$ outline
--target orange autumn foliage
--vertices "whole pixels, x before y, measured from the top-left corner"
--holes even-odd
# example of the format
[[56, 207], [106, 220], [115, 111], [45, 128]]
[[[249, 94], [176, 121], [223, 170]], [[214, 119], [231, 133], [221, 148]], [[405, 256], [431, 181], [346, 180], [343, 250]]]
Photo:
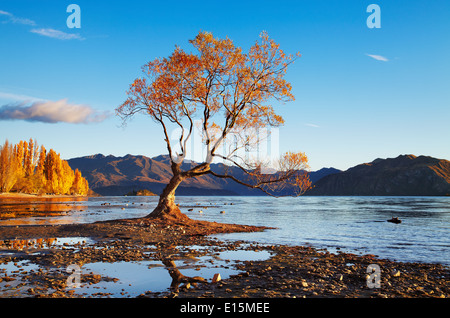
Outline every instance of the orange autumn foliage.
[[87, 180], [83, 178], [78, 169], [74, 172], [66, 161], [61, 159], [59, 155], [52, 149], [47, 153], [45, 146], [38, 147], [36, 141], [30, 139], [29, 142], [21, 141], [17, 145], [12, 145], [6, 140], [2, 147], [0, 145], [0, 192], [8, 192], [12, 191], [16, 192], [34, 194], [64, 194], [87, 195], [89, 188]]
[[[192, 53], [177, 47], [169, 57], [156, 59], [142, 66], [143, 77], [138, 78], [130, 85], [127, 98], [115, 111], [125, 121], [139, 113], [150, 116], [155, 122], [161, 125], [171, 161], [174, 178], [169, 192], [172, 197], [177, 186], [183, 179], [208, 174], [223, 178], [230, 178], [249, 187], [258, 188], [270, 194], [270, 186], [281, 183], [295, 185], [298, 189], [298, 194], [302, 194], [310, 185], [307, 175], [307, 157], [302, 153], [289, 153], [281, 156], [277, 174], [266, 175], [261, 172], [262, 162], [254, 162], [247, 159], [237, 158], [236, 150], [253, 146], [259, 142], [253, 131], [267, 127], [278, 127], [284, 123], [283, 117], [276, 113], [272, 103], [278, 104], [294, 100], [291, 84], [285, 79], [287, 68], [301, 54], [291, 55], [285, 54], [275, 42], [263, 31], [260, 36], [260, 40], [255, 42], [246, 53], [229, 38], [222, 39], [216, 38], [209, 32], [199, 32], [195, 38], [189, 41], [194, 49]], [[180, 169], [187, 152], [187, 142], [192, 134], [196, 119], [201, 122], [202, 141], [206, 149], [206, 156], [203, 162], [185, 172]], [[248, 180], [238, 180], [233, 176], [212, 171], [210, 165], [215, 157], [242, 168], [246, 173]], [[168, 130], [170, 125], [181, 129], [181, 136], [176, 144], [171, 141]], [[233, 148], [224, 153], [220, 148], [232, 137]]]

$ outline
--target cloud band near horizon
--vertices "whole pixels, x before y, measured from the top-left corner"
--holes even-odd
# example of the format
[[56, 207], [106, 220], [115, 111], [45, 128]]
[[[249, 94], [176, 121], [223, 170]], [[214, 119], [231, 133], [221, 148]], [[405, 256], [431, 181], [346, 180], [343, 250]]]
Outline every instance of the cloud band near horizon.
[[85, 124], [102, 122], [111, 115], [107, 112], [98, 112], [89, 106], [88, 105], [74, 104], [68, 103], [66, 99], [55, 101], [36, 101], [29, 105], [21, 104], [8, 104], [0, 107], [0, 120], [23, 120], [31, 122], [56, 123], [67, 123], [78, 124], [83, 123]]

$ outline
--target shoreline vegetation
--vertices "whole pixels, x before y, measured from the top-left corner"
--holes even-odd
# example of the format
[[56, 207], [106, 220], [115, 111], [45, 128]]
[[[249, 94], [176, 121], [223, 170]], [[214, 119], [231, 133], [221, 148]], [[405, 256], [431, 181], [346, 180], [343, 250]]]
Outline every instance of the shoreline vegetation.
[[79, 169], [72, 169], [66, 160], [61, 159], [60, 154], [56, 153], [53, 149], [48, 150], [42, 145], [39, 147], [36, 141], [31, 138], [29, 141], [21, 141], [15, 145], [11, 144], [7, 140], [0, 147], [0, 192], [6, 192], [27, 193], [67, 195], [87, 195], [89, 191], [88, 181], [82, 175]]
[[[173, 219], [135, 218], [105, 221], [83, 224], [49, 225], [0, 226], [0, 253], [0, 264], [20, 264], [23, 260], [37, 265], [44, 270], [28, 271], [19, 269], [8, 274], [0, 269], [0, 297], [22, 298], [27, 297], [66, 298], [84, 297], [67, 285], [69, 275], [65, 269], [72, 264], [82, 265], [96, 262], [111, 263], [159, 260], [173, 280], [164, 292], [149, 290], [137, 296], [143, 298], [345, 298], [450, 298], [450, 275], [448, 267], [438, 264], [396, 262], [378, 258], [374, 255], [359, 255], [339, 252], [334, 254], [324, 250], [306, 246], [296, 246], [261, 244], [244, 241], [224, 241], [210, 236], [221, 233], [266, 231], [270, 227], [263, 227], [192, 220], [185, 222]], [[194, 259], [206, 255], [213, 257], [220, 251], [268, 251], [271, 256], [267, 260], [238, 262], [234, 265], [238, 274], [213, 282], [202, 277], [187, 277], [182, 274], [183, 270], [176, 267], [174, 261]], [[49, 248], [33, 245], [38, 241], [52, 241], [56, 238], [89, 238], [93, 243], [66, 244]], [[86, 273], [81, 276], [81, 284], [95, 284], [116, 279], [100, 274]], [[37, 198], [38, 196], [22, 194], [0, 194], [0, 197], [14, 198], [19, 202], [25, 198]], [[112, 297], [107, 289], [94, 294], [96, 298]], [[368, 268], [375, 265], [380, 269], [380, 277], [375, 276]], [[379, 288], [368, 287], [378, 278]], [[71, 197], [47, 195], [43, 198]], [[217, 274], [221, 273], [221, 268], [217, 268]]]

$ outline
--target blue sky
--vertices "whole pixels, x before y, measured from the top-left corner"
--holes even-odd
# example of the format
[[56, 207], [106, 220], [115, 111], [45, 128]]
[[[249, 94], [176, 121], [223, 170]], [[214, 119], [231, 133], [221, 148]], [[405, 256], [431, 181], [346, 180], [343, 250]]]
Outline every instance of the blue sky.
[[[229, 37], [245, 50], [257, 40], [263, 29], [288, 53], [300, 52], [303, 56], [290, 67], [287, 76], [292, 85], [296, 101], [279, 106], [279, 112], [285, 119], [285, 124], [280, 130], [280, 151], [304, 151], [308, 155], [312, 171], [331, 166], [344, 170], [359, 163], [406, 154], [425, 155], [450, 160], [450, 0], [421, 1], [380, 0], [316, 1], [89, 1], [40, 1], [0, 0], [0, 143], [7, 139], [13, 143], [34, 137], [38, 143], [54, 149], [65, 159], [99, 153], [121, 156], [129, 153], [154, 156], [167, 152], [159, 127], [145, 115], [136, 117], [124, 128], [113, 110], [125, 100], [127, 87], [140, 73], [140, 67], [154, 58], [168, 56], [177, 44], [189, 51], [189, 42], [200, 30], [212, 32], [216, 37]], [[66, 7], [74, 2], [81, 8], [81, 28], [68, 28]], [[366, 21], [370, 14], [365, 10], [372, 2], [381, 8], [381, 28], [368, 28]], [[32, 111], [44, 111], [43, 115], [30, 120]], [[19, 115], [10, 115], [19, 107], [29, 107]]]

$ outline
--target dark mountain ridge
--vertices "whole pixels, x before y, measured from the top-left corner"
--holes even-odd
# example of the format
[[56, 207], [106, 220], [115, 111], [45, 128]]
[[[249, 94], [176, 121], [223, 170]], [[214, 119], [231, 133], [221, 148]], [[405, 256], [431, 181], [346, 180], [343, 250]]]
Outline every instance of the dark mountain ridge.
[[381, 159], [376, 159], [370, 163], [361, 164], [342, 172], [326, 176], [318, 181], [313, 189], [309, 190], [305, 195], [340, 195], [345, 196], [350, 195], [373, 196], [441, 196], [450, 195], [450, 161], [427, 156], [401, 155], [395, 158]]

